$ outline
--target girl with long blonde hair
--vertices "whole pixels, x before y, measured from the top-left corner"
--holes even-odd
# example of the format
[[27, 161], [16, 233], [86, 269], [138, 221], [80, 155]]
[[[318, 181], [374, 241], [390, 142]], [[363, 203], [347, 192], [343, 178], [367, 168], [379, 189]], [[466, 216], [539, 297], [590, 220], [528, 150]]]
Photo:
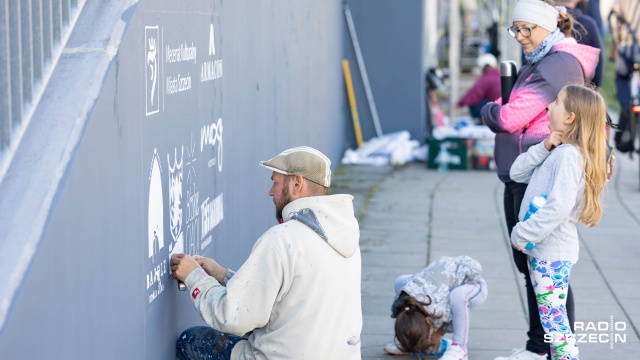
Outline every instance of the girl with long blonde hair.
[[[578, 85], [568, 85], [561, 90], [555, 100], [547, 109], [550, 134], [544, 141], [531, 147], [516, 159], [510, 171], [510, 177], [515, 181], [528, 184], [519, 213], [520, 222], [515, 225], [511, 234], [511, 245], [527, 255], [529, 271], [538, 305], [539, 315], [553, 359], [578, 359], [578, 348], [567, 317], [566, 304], [570, 270], [578, 260], [579, 243], [576, 225], [579, 221], [588, 226], [594, 226], [599, 222], [602, 215], [601, 193], [606, 183], [607, 176], [606, 161], [606, 131], [605, 127], [606, 107], [602, 96], [592, 89]], [[525, 221], [524, 217], [533, 198], [542, 194], [547, 194], [547, 202]]]

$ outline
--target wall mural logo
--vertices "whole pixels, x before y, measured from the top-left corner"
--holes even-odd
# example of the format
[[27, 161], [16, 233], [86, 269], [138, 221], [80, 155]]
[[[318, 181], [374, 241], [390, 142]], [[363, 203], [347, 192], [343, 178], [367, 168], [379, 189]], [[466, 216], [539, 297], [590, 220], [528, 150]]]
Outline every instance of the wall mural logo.
[[184, 244], [182, 226], [182, 193], [183, 171], [183, 164], [184, 148], [181, 146], [181, 154], [178, 162], [177, 148], [174, 149], [174, 160], [172, 165], [170, 154], [167, 154], [167, 158], [169, 169], [169, 190], [170, 224], [170, 229], [173, 240], [169, 247], [169, 257], [177, 253], [184, 253]]
[[205, 145], [209, 145], [215, 148], [217, 144], [217, 157], [212, 158], [208, 162], [208, 167], [211, 168], [217, 164], [218, 170], [220, 172], [222, 171], [223, 159], [223, 129], [222, 118], [218, 118], [217, 122], [215, 122], [209, 125], [205, 125], [201, 130], [201, 152], [203, 152]]
[[159, 112], [158, 69], [159, 63], [158, 58], [159, 40], [159, 31], [158, 26], [145, 26], [145, 74], [146, 96], [146, 116]]
[[[223, 75], [223, 62], [221, 58], [216, 60], [212, 59], [207, 61], [202, 62], [201, 71], [200, 82], [212, 81], [221, 78]], [[215, 57], [216, 54], [215, 37], [214, 27], [212, 23], [210, 24], [209, 39], [209, 49], [208, 53], [209, 57]]]
[[201, 205], [201, 214], [202, 218], [201, 223], [202, 242], [200, 246], [202, 250], [212, 242], [212, 237], [210, 234], [216, 226], [220, 224], [224, 218], [223, 205], [223, 194], [221, 193], [212, 200], [208, 196]]
[[209, 56], [211, 56], [215, 55], [215, 43], [214, 28], [213, 24], [210, 24], [210, 28], [209, 47]]
[[163, 291], [165, 287], [162, 281], [167, 270], [167, 260], [163, 257], [156, 257], [164, 247], [164, 223], [163, 200], [160, 158], [155, 147], [151, 165], [150, 176], [148, 211], [148, 257], [151, 261], [153, 267], [146, 275], [146, 286], [148, 297], [148, 302], [150, 303]]
[[200, 238], [200, 228], [199, 224], [200, 218], [200, 214], [199, 201], [200, 193], [197, 186], [197, 177], [195, 165], [197, 161], [196, 154], [196, 143], [193, 138], [192, 132], [190, 145], [186, 147], [188, 160], [185, 164], [186, 178], [186, 204], [185, 227], [186, 228], [184, 240], [185, 240], [185, 252], [189, 254], [194, 254], [198, 253]]

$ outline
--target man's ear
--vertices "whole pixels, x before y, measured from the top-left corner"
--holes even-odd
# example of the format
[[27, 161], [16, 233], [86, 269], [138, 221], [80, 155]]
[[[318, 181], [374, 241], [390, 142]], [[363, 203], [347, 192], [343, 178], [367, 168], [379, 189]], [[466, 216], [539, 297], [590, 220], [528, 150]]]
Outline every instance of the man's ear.
[[568, 125], [572, 124], [575, 120], [575, 114], [574, 112], [570, 112], [569, 114], [568, 112], [568, 117], [564, 120], [564, 124], [567, 125]]
[[306, 180], [299, 174], [295, 174], [292, 178], [290, 184], [291, 188], [290, 189], [292, 195], [297, 198], [298, 197], [302, 194], [302, 192], [306, 190], [306, 186], [305, 182]]

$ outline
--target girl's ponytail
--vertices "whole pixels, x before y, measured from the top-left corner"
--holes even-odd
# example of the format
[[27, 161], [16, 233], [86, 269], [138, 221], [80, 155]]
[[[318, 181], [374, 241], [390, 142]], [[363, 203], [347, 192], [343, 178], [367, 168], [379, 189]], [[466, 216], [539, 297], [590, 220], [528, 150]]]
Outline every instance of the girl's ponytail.
[[[573, 31], [574, 33], [574, 28], [575, 20], [572, 15], [565, 11], [566, 12], [560, 12], [557, 26], [560, 30], [567, 37], [571, 37]], [[556, 7], [556, 4], [554, 0], [541, 0], [544, 2], [552, 6]]]
[[431, 319], [438, 318], [428, 312], [426, 308], [431, 302], [431, 298], [427, 295], [426, 302], [422, 302], [410, 296], [403, 297], [403, 310], [397, 315], [395, 323], [395, 334], [398, 348], [402, 351], [411, 353], [424, 354], [437, 351], [440, 342], [434, 342], [433, 335], [436, 330]]
[[564, 13], [560, 12], [559, 15], [558, 25], [557, 25], [561, 32], [563, 32], [566, 37], [571, 37], [574, 30], [575, 18], [574, 20], [573, 16], [566, 12]]

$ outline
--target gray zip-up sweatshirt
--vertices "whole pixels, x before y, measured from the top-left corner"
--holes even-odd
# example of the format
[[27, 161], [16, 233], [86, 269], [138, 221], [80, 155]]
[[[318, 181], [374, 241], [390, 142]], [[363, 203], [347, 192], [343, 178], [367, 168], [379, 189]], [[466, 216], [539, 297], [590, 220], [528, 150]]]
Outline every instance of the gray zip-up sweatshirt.
[[[579, 242], [576, 225], [582, 210], [581, 202], [584, 190], [584, 175], [582, 165], [582, 158], [579, 148], [565, 143], [550, 151], [545, 150], [544, 141], [536, 145], [530, 147], [528, 151], [518, 156], [510, 170], [510, 176], [514, 181], [529, 184], [525, 193], [519, 213], [519, 221], [513, 229], [511, 236], [512, 243], [518, 248], [522, 248], [529, 242], [535, 243], [535, 247], [531, 250], [524, 250], [525, 253], [538, 259], [570, 261], [574, 263], [578, 262]], [[526, 221], [522, 221], [529, 208], [530, 201], [543, 193], [547, 194], [547, 202]]]

